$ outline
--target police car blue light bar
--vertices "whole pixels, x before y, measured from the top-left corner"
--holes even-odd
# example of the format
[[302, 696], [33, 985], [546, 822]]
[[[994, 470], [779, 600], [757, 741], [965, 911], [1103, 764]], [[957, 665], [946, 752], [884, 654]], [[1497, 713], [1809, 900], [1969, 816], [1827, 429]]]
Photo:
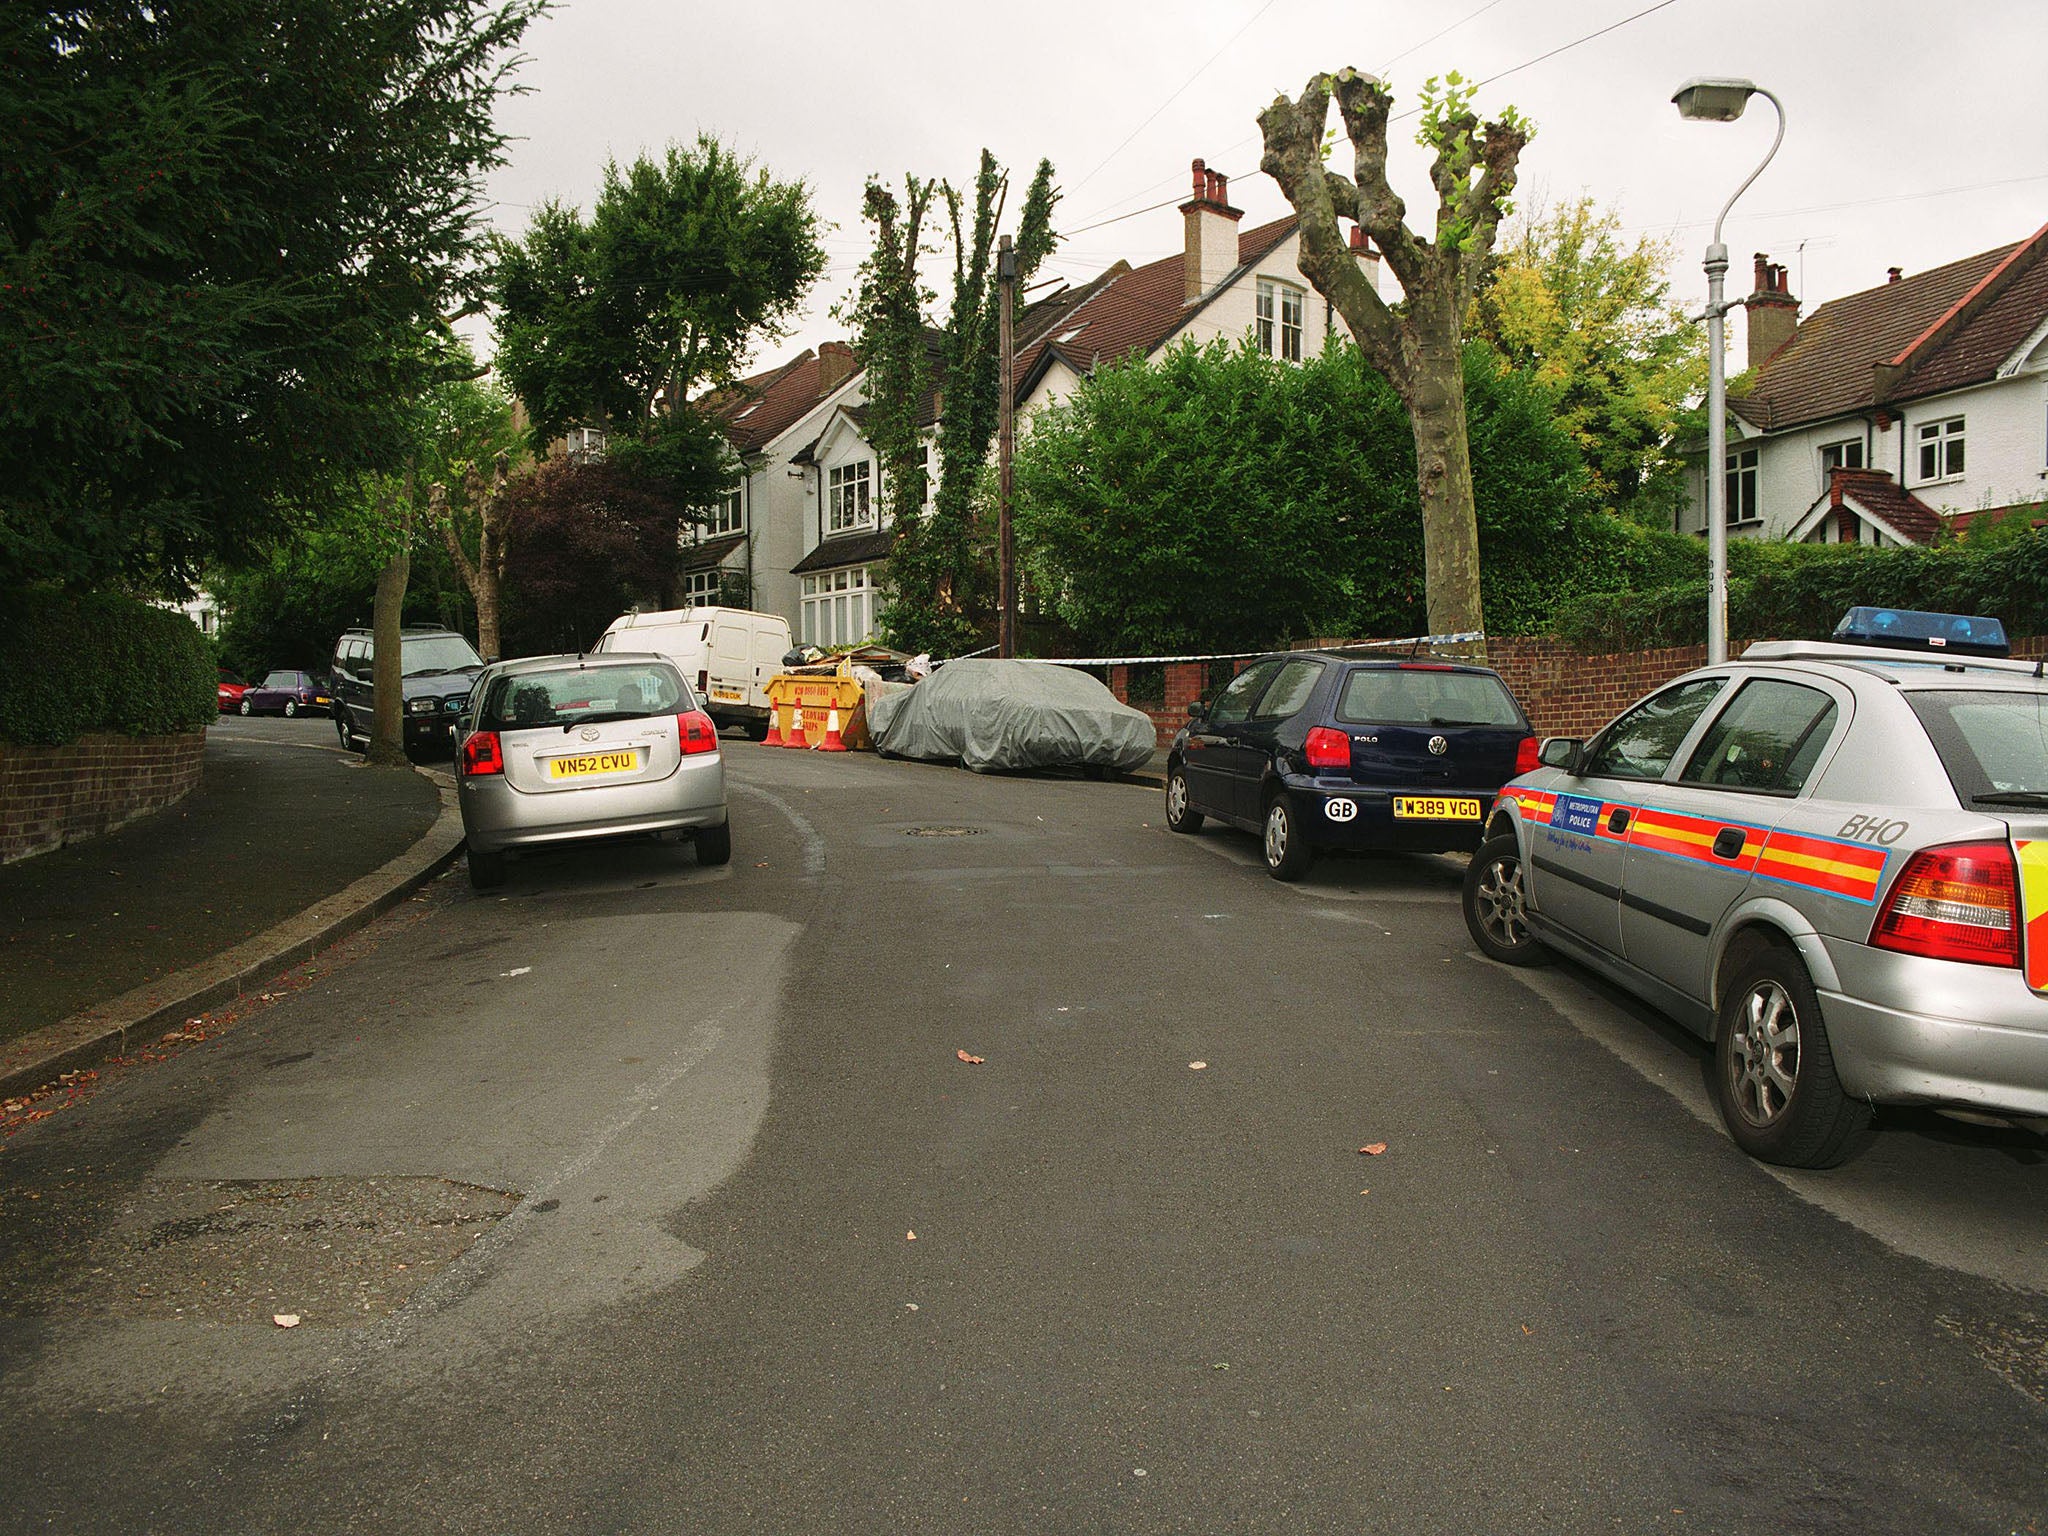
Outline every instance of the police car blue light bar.
[[2011, 651], [2002, 622], [1994, 618], [1864, 606], [1852, 607], [1834, 629], [1833, 640], [1846, 644], [1986, 657], [2008, 657]]

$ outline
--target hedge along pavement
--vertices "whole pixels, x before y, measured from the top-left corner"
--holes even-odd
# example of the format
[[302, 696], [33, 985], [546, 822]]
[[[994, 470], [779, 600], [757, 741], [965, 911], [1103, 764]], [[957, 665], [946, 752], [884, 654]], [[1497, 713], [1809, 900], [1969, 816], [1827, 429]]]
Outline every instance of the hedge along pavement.
[[[1956, 541], [1921, 547], [1812, 546], [1730, 540], [1729, 634], [1819, 639], [1828, 635], [1850, 606], [1868, 605], [1987, 615], [1998, 618], [2013, 635], [2048, 633], [2048, 530], [2029, 528], [1986, 542]], [[1586, 593], [1559, 604], [1550, 627], [1556, 638], [1588, 651], [1604, 653], [1695, 643], [1706, 629], [1707, 584], [1704, 577], [1645, 589]]]
[[22, 745], [63, 745], [95, 730], [137, 736], [169, 735], [202, 729], [217, 716], [216, 668], [209, 644], [187, 617], [119, 593], [71, 594], [44, 589], [0, 595], [0, 738]]

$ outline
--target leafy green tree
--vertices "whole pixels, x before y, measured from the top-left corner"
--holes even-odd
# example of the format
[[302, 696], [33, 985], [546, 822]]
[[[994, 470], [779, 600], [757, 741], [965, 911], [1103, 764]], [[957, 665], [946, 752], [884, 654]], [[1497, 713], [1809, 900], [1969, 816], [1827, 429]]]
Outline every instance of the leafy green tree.
[[148, 5], [135, 0], [80, 0], [61, 6], [8, 6], [0, 21], [0, 429], [11, 446], [0, 492], [0, 586], [49, 579], [84, 585], [124, 575], [189, 577], [206, 558], [273, 536], [289, 515], [315, 516], [367, 470], [395, 470], [405, 453], [404, 417], [435, 375], [416, 339], [473, 298], [482, 177], [505, 158], [492, 107], [508, 89], [518, 41], [547, 0], [226, 0]]
[[[1409, 415], [1391, 385], [1344, 341], [1294, 366], [1220, 339], [1200, 348], [1187, 340], [1152, 362], [1099, 368], [1070, 398], [1037, 415], [1017, 459], [1019, 545], [1035, 585], [1083, 648], [1125, 652], [1247, 650], [1317, 635], [1407, 635], [1426, 623], [1426, 559]], [[1555, 424], [1551, 389], [1473, 342], [1461, 356], [1462, 391], [1470, 403], [1473, 469], [1489, 609], [1501, 633], [1542, 629], [1556, 603], [1596, 583], [1668, 578], [1698, 556], [1690, 540], [1653, 536], [1596, 508], [1575, 442]]]
[[[1474, 92], [1455, 74], [1426, 82], [1417, 141], [1433, 154], [1431, 179], [1438, 196], [1434, 241], [1409, 230], [1405, 205], [1387, 180], [1387, 132], [1393, 97], [1382, 81], [1349, 68], [1312, 77], [1297, 101], [1279, 95], [1258, 117], [1265, 144], [1261, 168], [1276, 179], [1300, 218], [1300, 268], [1344, 319], [1358, 345], [1407, 406], [1417, 468], [1430, 628], [1436, 632], [1484, 630], [1479, 545], [1464, 391], [1463, 320], [1488, 261], [1516, 182], [1519, 158], [1534, 129], [1511, 108], [1483, 127], [1469, 105]], [[1383, 301], [1363, 274], [1339, 226], [1340, 218], [1358, 224], [1381, 253], [1405, 295], [1398, 308]], [[1354, 153], [1352, 178], [1328, 169], [1326, 125], [1333, 95]]]
[[505, 628], [517, 654], [583, 650], [592, 645], [612, 619], [636, 604], [673, 607], [678, 560], [675, 503], [644, 475], [625, 471], [610, 461], [586, 464], [554, 459], [506, 485], [508, 547]]
[[[971, 216], [965, 194], [948, 183], [907, 178], [904, 203], [871, 179], [865, 209], [877, 239], [848, 315], [864, 365], [869, 439], [881, 461], [896, 537], [889, 561], [890, 600], [883, 613], [884, 627], [895, 644], [940, 653], [969, 648], [988, 631], [995, 598], [988, 540], [976, 527], [977, 489], [997, 427], [1000, 407], [998, 341], [1000, 289], [995, 268], [997, 238], [1008, 193], [1008, 174], [984, 148], [974, 185]], [[1058, 199], [1051, 162], [1042, 159], [1026, 192], [1014, 243], [1019, 293], [1056, 245], [1051, 216]], [[924, 217], [934, 193], [946, 204], [954, 263], [950, 311], [943, 329], [927, 324], [924, 306], [935, 296], [924, 289], [917, 268]], [[935, 380], [945, 391], [937, 436], [939, 484], [927, 512], [923, 441], [918, 421], [927, 391]]]
[[1559, 421], [1581, 446], [1599, 494], [1618, 505], [1668, 513], [1671, 496], [1679, 490], [1682, 467], [1670, 448], [1692, 402], [1705, 390], [1707, 365], [1703, 332], [1670, 299], [1668, 271], [1676, 250], [1673, 242], [1645, 236], [1627, 244], [1616, 216], [1585, 196], [1546, 212], [1519, 218], [1506, 235], [1488, 282], [1479, 290], [1468, 318], [1468, 332], [1557, 392]]
[[560, 202], [541, 205], [521, 241], [499, 240], [493, 289], [498, 369], [529, 412], [536, 448], [582, 424], [627, 437], [711, 384], [727, 382], [750, 346], [779, 334], [825, 266], [817, 219], [802, 181], [777, 181], [706, 134], [690, 147], [671, 146], [663, 158], [609, 164], [590, 219]]

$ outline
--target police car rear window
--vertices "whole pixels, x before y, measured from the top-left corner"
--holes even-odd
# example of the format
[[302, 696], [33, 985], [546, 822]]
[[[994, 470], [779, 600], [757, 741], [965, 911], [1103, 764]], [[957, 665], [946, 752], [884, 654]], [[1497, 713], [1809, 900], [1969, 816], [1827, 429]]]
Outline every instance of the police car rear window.
[[1513, 699], [1499, 679], [1487, 674], [1406, 667], [1358, 669], [1346, 681], [1336, 710], [1339, 720], [1356, 724], [1519, 727], [1523, 720]]
[[1984, 690], [1907, 691], [1906, 699], [1926, 729], [1960, 798], [1977, 801], [1991, 796], [2048, 795], [2048, 694]]

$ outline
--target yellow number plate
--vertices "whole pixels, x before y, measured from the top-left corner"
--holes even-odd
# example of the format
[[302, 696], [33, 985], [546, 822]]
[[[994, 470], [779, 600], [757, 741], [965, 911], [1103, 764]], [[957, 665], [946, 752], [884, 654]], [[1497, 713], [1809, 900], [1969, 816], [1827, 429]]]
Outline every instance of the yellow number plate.
[[600, 775], [634, 771], [641, 765], [638, 751], [618, 751], [549, 759], [549, 776], [554, 779]]
[[1400, 819], [1454, 820], [1480, 820], [1481, 804], [1477, 799], [1447, 797], [1396, 796], [1393, 801], [1393, 815]]

